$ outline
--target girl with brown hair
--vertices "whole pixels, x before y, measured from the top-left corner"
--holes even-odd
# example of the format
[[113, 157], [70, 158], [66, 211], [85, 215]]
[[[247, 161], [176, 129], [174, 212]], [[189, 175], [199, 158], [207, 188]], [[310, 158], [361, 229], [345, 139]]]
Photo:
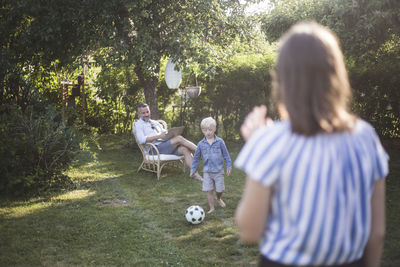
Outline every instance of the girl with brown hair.
[[385, 226], [385, 177], [388, 172], [388, 157], [371, 125], [352, 114], [348, 107], [351, 91], [342, 53], [336, 36], [329, 30], [313, 21], [295, 25], [282, 37], [277, 65], [273, 78], [273, 86], [277, 93], [282, 121], [266, 124], [266, 106], [256, 107], [248, 116], [242, 126], [241, 133], [247, 142], [236, 159], [235, 165], [247, 174], [246, 184], [242, 198], [236, 212], [236, 219], [241, 239], [247, 242], [260, 241], [261, 266], [379, 266], [382, 251]]

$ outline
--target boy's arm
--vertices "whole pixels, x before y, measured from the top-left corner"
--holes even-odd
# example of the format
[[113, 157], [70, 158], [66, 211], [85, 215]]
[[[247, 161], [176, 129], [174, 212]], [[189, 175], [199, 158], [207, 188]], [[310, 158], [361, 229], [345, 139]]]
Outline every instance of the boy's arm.
[[200, 144], [198, 144], [194, 154], [191, 168], [190, 173], [191, 176], [192, 174], [196, 173], [197, 167], [200, 161], [201, 155], [201, 151], [199, 145]]
[[225, 162], [228, 171], [232, 170], [232, 162], [228, 151], [224, 141], [222, 140], [221, 144], [221, 148]]

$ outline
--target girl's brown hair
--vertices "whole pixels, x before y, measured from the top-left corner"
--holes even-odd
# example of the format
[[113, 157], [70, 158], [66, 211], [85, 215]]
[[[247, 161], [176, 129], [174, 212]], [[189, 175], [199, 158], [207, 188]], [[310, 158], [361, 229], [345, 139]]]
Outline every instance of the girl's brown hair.
[[333, 32], [314, 22], [304, 22], [293, 26], [282, 38], [277, 65], [273, 75], [273, 86], [278, 95], [279, 102], [283, 104], [291, 122], [293, 132], [309, 136], [323, 132], [338, 132], [351, 130], [355, 121], [354, 116], [348, 111], [348, 103], [351, 96], [351, 90], [341, 50], [337, 38]]

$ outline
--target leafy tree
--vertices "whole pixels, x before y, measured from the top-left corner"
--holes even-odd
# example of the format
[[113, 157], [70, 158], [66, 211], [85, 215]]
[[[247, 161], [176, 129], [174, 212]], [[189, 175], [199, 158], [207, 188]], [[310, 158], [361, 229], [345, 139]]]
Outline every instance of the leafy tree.
[[[6, 0], [1, 2], [0, 17], [0, 29], [1, 33], [0, 40], [0, 103], [16, 103], [23, 107], [29, 106], [30, 95], [39, 93], [48, 94], [44, 91], [50, 87], [48, 83], [34, 83], [33, 80], [54, 80], [55, 76], [54, 69], [56, 65], [60, 69], [71, 66], [70, 70], [75, 68], [74, 63], [79, 56], [84, 54], [91, 43], [93, 35], [84, 35], [85, 32], [89, 32], [86, 13], [81, 1], [48, 1], [38, 0], [26, 1], [18, 0], [14, 1]], [[27, 86], [28, 81], [35, 86]], [[84, 1], [83, 5], [89, 4], [89, 1]]]
[[109, 48], [113, 55], [107, 58], [133, 67], [137, 77], [143, 87], [146, 100], [150, 105], [155, 117], [159, 116], [158, 112], [156, 87], [159, 81], [160, 63], [164, 57], [173, 57], [183, 63], [188, 59], [196, 59], [200, 64], [215, 61], [234, 36], [246, 34], [243, 6], [239, 1], [231, 0], [178, 0], [155, 1], [151, 0], [135, 1], [121, 0], [99, 1], [91, 0], [51, 1], [35, 0], [29, 1], [15, 0], [17, 1], [6, 0], [2, 2], [1, 16], [2, 20], [0, 27], [4, 33], [1, 38], [1, 54], [6, 56], [3, 61], [8, 66], [1, 74], [0, 80], [7, 80], [12, 73], [19, 73], [28, 66], [49, 66], [54, 60], [58, 60], [62, 66], [70, 64], [79, 56], [84, 57], [100, 48]]
[[86, 49], [85, 39], [80, 38], [79, 25], [84, 18], [83, 13], [73, 19], [65, 14], [72, 12], [71, 7], [79, 6], [79, 1], [42, 1], [38, 0], [28, 1], [11, 1], [5, 0], [1, 2], [0, 15], [0, 90], [0, 98], [1, 116], [0, 125], [2, 162], [0, 167], [1, 171], [0, 191], [17, 192], [21, 193], [47, 187], [67, 181], [62, 173], [71, 161], [75, 150], [79, 148], [78, 139], [72, 128], [64, 125], [61, 121], [60, 113], [55, 108], [59, 99], [59, 82], [57, 78], [57, 73], [76, 60]]
[[229, 43], [233, 36], [243, 33], [243, 9], [239, 2], [231, 0], [225, 1], [210, 0], [206, 1], [191, 1], [187, 0], [175, 1], [170, 0], [162, 1], [122, 1], [115, 1], [115, 8], [108, 24], [114, 26], [111, 30], [113, 34], [109, 45], [114, 47], [121, 59], [131, 63], [139, 80], [143, 87], [146, 101], [150, 106], [155, 118], [159, 117], [158, 111], [156, 87], [159, 81], [160, 63], [163, 57], [171, 57], [183, 63], [188, 59], [196, 59], [200, 64], [219, 57], [215, 56]]

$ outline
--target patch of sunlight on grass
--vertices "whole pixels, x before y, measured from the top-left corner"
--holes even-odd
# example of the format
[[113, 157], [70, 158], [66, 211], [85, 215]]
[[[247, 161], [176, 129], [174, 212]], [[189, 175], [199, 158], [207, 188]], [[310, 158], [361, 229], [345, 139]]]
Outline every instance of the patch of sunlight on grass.
[[4, 216], [6, 218], [18, 218], [26, 216], [42, 210], [50, 206], [50, 203], [46, 202], [37, 202], [39, 203], [34, 203], [30, 204], [28, 203], [25, 205], [14, 207], [4, 208], [0, 209], [0, 215]]
[[197, 228], [195, 228], [190, 231], [189, 231], [185, 234], [178, 237], [178, 238], [176, 239], [180, 241], [189, 239], [196, 235], [201, 234], [204, 230], [202, 228], [198, 228], [196, 226], [192, 226]]
[[[197, 235], [204, 233], [202, 232], [207, 232], [215, 228], [216, 227], [220, 226], [219, 222], [215, 221], [212, 222], [208, 221], [209, 222], [202, 222], [201, 224], [195, 225], [190, 225], [188, 226], [194, 228], [188, 231], [184, 234], [178, 237], [177, 240], [184, 240], [192, 238]], [[207, 219], [206, 217], [205, 220]]]
[[6, 218], [19, 218], [36, 213], [55, 204], [53, 201], [62, 201], [76, 200], [88, 197], [95, 193], [88, 190], [74, 190], [61, 195], [56, 196], [51, 199], [52, 201], [46, 201], [44, 200], [40, 201], [36, 201], [32, 203], [27, 202], [20, 206], [4, 208], [0, 209], [0, 215]]
[[94, 195], [94, 192], [90, 192], [89, 190], [74, 190], [58, 196], [52, 198], [52, 200], [75, 200], [85, 198]]
[[117, 178], [121, 176], [122, 174], [117, 175], [107, 172], [102, 172], [94, 169], [90, 170], [81, 170], [75, 169], [77, 170], [70, 170], [65, 173], [74, 180], [77, 181], [87, 181], [85, 182], [94, 181], [98, 181], [113, 178]]

